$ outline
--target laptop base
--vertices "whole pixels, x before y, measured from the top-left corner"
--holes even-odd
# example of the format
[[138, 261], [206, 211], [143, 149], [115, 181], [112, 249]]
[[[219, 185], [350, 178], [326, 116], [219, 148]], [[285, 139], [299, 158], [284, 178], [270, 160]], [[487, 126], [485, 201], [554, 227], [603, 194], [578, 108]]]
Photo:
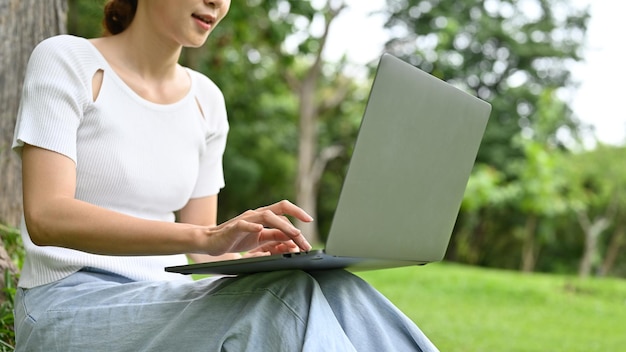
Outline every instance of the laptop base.
[[426, 263], [411, 261], [402, 261], [378, 259], [364, 258], [344, 257], [329, 255], [323, 250], [314, 250], [307, 252], [288, 253], [277, 255], [246, 258], [225, 261], [201, 263], [188, 265], [174, 266], [165, 268], [166, 271], [184, 274], [210, 274], [233, 275], [282, 270], [294, 270], [313, 271], [339, 269], [347, 269], [351, 271], [371, 270], [396, 267], [418, 265], [423, 265]]

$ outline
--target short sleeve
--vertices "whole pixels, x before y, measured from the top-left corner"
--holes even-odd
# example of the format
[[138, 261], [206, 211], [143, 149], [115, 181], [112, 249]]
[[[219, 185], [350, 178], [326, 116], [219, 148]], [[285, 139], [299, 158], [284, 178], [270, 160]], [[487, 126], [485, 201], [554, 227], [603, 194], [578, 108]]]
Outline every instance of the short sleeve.
[[200, 81], [196, 98], [203, 112], [207, 131], [205, 137], [205, 149], [200, 158], [199, 170], [196, 185], [192, 194], [191, 198], [198, 198], [217, 194], [225, 185], [223, 166], [223, 155], [225, 150], [229, 128], [225, 103], [223, 95], [217, 86], [206, 77], [194, 71], [191, 75]]
[[60, 153], [70, 158], [76, 162], [76, 139], [77, 131], [86, 104], [89, 100], [90, 88], [86, 86], [87, 81], [82, 73], [77, 56], [81, 55], [81, 50], [69, 50], [71, 46], [67, 42], [80, 39], [67, 36], [57, 36], [43, 41], [33, 51], [28, 62], [12, 147], [20, 155], [24, 144], [29, 144]]

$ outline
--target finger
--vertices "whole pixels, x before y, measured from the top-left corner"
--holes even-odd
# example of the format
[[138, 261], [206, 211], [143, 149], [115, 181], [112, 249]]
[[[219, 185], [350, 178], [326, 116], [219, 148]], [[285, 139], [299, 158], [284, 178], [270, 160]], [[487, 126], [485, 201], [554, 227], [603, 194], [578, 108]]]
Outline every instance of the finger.
[[[279, 236], [275, 238], [266, 238], [269, 240], [273, 240], [283, 242], [290, 239], [294, 241], [302, 250], [306, 251], [310, 250], [311, 246], [302, 234], [300, 230], [295, 227], [289, 222], [284, 221], [282, 216], [276, 215], [271, 209], [266, 209], [249, 212], [246, 212], [245, 220], [249, 222], [258, 223], [268, 228], [263, 231], [268, 235]], [[290, 238], [286, 239], [277, 233], [272, 231], [266, 231], [271, 229], [278, 230]]]
[[303, 251], [308, 251], [312, 248], [306, 239], [298, 229], [296, 233], [285, 233], [283, 230], [275, 228], [267, 228], [260, 232], [259, 239], [260, 243], [275, 242], [285, 242], [291, 240]]
[[269, 245], [271, 243], [280, 243], [285, 242], [292, 241], [292, 238], [287, 234], [282, 231], [283, 230], [272, 228], [264, 228], [259, 234], [258, 238], [259, 246]]
[[265, 251], [269, 251], [273, 253], [299, 252], [299, 247], [292, 241], [288, 241], [286, 242], [277, 242], [266, 244], [261, 246], [261, 249]]
[[264, 207], [256, 210], [249, 210], [228, 222], [235, 223], [239, 221], [245, 221], [249, 223], [254, 223], [263, 225], [265, 227], [280, 229], [288, 233], [291, 232], [295, 234], [299, 231], [291, 222], [288, 218], [282, 215], [278, 215], [268, 207]]
[[281, 215], [278, 217], [287, 223], [292, 224], [291, 220], [286, 216], [282, 215]]
[[277, 249], [283, 253], [293, 253], [300, 252], [300, 249], [295, 243], [291, 242], [285, 242], [287, 243], [283, 243], [277, 246], [278, 247]]
[[[287, 224], [293, 226], [293, 224], [290, 219], [286, 216], [277, 214], [276, 216], [281, 220], [285, 222]], [[270, 211], [272, 210], [266, 209], [262, 210], [265, 211]]]
[[291, 253], [299, 251], [298, 247], [293, 242], [289, 241], [290, 242], [274, 242], [266, 244], [250, 252], [254, 252], [259, 251], [263, 253], [270, 252], [268, 253], [274, 254]]
[[281, 215], [285, 215], [292, 216], [300, 220], [305, 222], [309, 222], [313, 221], [313, 218], [301, 208], [286, 200], [281, 201], [265, 207], [259, 208], [259, 210], [270, 210], [276, 214]]
[[260, 233], [264, 229], [263, 225], [255, 221], [251, 221], [244, 219], [237, 219], [233, 221], [225, 223], [217, 227], [223, 227], [227, 232], [236, 233]]
[[257, 250], [256, 249], [246, 253], [241, 257], [246, 258], [250, 258], [255, 257], [268, 256], [273, 254], [269, 251], [265, 251]]

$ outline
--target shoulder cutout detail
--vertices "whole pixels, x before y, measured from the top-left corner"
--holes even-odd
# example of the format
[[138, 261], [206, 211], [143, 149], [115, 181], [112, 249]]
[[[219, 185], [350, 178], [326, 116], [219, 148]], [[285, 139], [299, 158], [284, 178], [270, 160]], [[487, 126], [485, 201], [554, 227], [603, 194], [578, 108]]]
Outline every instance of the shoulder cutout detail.
[[104, 73], [102, 69], [98, 69], [94, 74], [92, 81], [92, 86], [93, 102], [95, 102], [98, 98], [103, 81], [103, 73]]
[[200, 113], [203, 118], [203, 119], [207, 120], [206, 119], [204, 112], [200, 103], [197, 96], [194, 97], [195, 100]]

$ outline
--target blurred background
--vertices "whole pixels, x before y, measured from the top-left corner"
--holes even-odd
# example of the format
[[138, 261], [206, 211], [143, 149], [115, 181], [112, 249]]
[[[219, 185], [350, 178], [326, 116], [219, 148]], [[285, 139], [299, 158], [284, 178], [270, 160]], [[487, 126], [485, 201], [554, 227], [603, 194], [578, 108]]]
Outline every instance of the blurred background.
[[[619, 21], [626, 4], [619, 1], [561, 0], [343, 0], [233, 0], [229, 15], [220, 23], [203, 48], [184, 50], [181, 63], [206, 74], [222, 88], [226, 99], [231, 128], [224, 160], [226, 187], [220, 195], [219, 217], [222, 221], [246, 210], [287, 198], [305, 208], [317, 221], [311, 225], [299, 224], [310, 239], [320, 244], [327, 233], [366, 101], [377, 60], [382, 52], [389, 52], [434, 75], [493, 104], [493, 109], [444, 262], [474, 267], [585, 278], [626, 278], [626, 136], [626, 113], [622, 102], [625, 54]], [[22, 1], [20, 6], [5, 6], [15, 1], [1, 0], [3, 45], [2, 57], [2, 98], [0, 154], [0, 232], [15, 274], [4, 281], [13, 281], [22, 259], [16, 227], [20, 218], [19, 164], [8, 148], [12, 136], [21, 76], [29, 52], [40, 39], [63, 32], [91, 38], [101, 35], [102, 1], [86, 0]], [[624, 313], [626, 296], [621, 296], [617, 304]], [[454, 350], [482, 350], [455, 346]], [[8, 85], [12, 74], [17, 85]]]

